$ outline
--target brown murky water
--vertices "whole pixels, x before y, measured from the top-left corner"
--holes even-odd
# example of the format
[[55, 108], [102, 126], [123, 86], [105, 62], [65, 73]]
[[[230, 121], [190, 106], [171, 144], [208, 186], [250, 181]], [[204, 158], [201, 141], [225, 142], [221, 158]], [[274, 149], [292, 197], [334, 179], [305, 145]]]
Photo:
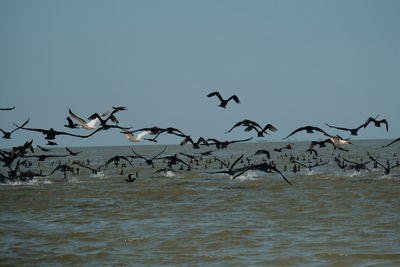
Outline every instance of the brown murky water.
[[[141, 159], [132, 160], [133, 168], [128, 164], [121, 176], [121, 166], [111, 165], [96, 175], [81, 167], [79, 175], [67, 174], [67, 180], [60, 171], [46, 178], [37, 178], [27, 183], [0, 184], [0, 265], [20, 266], [55, 265], [87, 266], [148, 265], [215, 265], [334, 266], [400, 266], [400, 168], [393, 168], [391, 175], [384, 175], [382, 168], [371, 168], [371, 172], [339, 169], [333, 158], [339, 154], [356, 161], [367, 160], [366, 151], [379, 156], [379, 160], [395, 162], [400, 154], [399, 144], [386, 148], [379, 148], [388, 141], [372, 141], [358, 141], [357, 147], [346, 153], [335, 151], [330, 148], [321, 149], [320, 154], [328, 164], [309, 171], [303, 168], [298, 174], [291, 171], [292, 166], [285, 154], [299, 155], [301, 162], [307, 143], [295, 143], [295, 149], [282, 152], [272, 152], [272, 159], [282, 171], [285, 165], [288, 170], [283, 173], [294, 185], [290, 186], [278, 175], [273, 173], [247, 172], [235, 179], [231, 179], [227, 174], [211, 174], [219, 170], [220, 164], [214, 161], [212, 156], [203, 156], [197, 167], [194, 162], [192, 171], [180, 170], [178, 164], [175, 172], [152, 174], [156, 169], [164, 167], [165, 163], [160, 160], [155, 162], [155, 168], [145, 165]], [[79, 156], [63, 159], [62, 163], [72, 159], [90, 160], [90, 166], [98, 166], [114, 155], [133, 155], [129, 147], [93, 147], [72, 149], [84, 151]], [[214, 152], [217, 157], [232, 161], [242, 154], [254, 161], [262, 162], [262, 157], [253, 155], [256, 150], [262, 148], [271, 150], [283, 143], [237, 144], [227, 149]], [[134, 151], [150, 156], [157, 154], [164, 146], [137, 146]], [[169, 146], [164, 155], [172, 155], [179, 152], [194, 153], [199, 152], [187, 146]], [[46, 174], [57, 165], [50, 160], [38, 164], [33, 160], [33, 170], [42, 169]], [[136, 173], [140, 176], [134, 183], [124, 183], [128, 173]], [[64, 149], [55, 149], [54, 154], [64, 153]], [[213, 160], [204, 169], [207, 159]], [[188, 163], [187, 157], [181, 156]]]

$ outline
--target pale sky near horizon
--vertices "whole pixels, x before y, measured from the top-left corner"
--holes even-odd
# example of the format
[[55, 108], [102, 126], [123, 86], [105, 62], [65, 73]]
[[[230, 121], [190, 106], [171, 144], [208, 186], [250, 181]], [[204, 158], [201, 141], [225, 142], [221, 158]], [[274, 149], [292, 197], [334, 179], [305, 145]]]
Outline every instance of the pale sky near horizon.
[[[126, 106], [128, 110], [117, 114], [121, 126], [129, 126], [133, 129], [145, 127], [175, 127], [197, 139], [201, 136], [226, 140], [241, 139], [255, 136], [254, 132], [246, 133], [240, 127], [228, 134], [223, 133], [243, 118], [253, 120], [263, 125], [270, 123], [278, 128], [277, 132], [256, 140], [279, 141], [295, 129], [307, 125], [320, 127], [332, 134], [350, 137], [347, 133], [326, 127], [325, 123], [351, 128], [361, 125], [368, 117], [377, 115], [389, 121], [389, 131], [371, 126], [359, 131], [359, 135], [351, 139], [396, 138], [400, 137], [400, 15], [400, 1], [308, 1], [183, 1], [101, 1], [97, 0], [67, 1], [54, 0], [26, 1], [1, 0], [0, 5], [0, 107], [17, 106], [13, 111], [0, 111], [0, 128], [8, 131], [14, 129], [13, 123], [21, 123], [30, 118], [27, 127], [59, 130], [79, 134], [90, 133], [83, 130], [71, 130], [64, 127], [69, 107], [77, 115], [86, 118], [95, 112], [110, 110], [112, 106]], [[114, 129], [86, 139], [60, 136], [55, 141], [61, 146], [133, 145]], [[0, 139], [0, 148], [19, 145], [33, 138], [36, 145], [45, 145], [46, 141], [40, 133], [18, 130], [13, 135], [11, 140]], [[223, 96], [237, 95], [241, 100], [241, 104], [230, 102], [225, 110], [219, 107], [217, 99], [205, 97], [211, 91], [220, 91]], [[325, 137], [320, 134], [306, 134], [298, 133], [291, 140], [317, 140]], [[182, 138], [161, 135], [159, 143], [179, 143]]]

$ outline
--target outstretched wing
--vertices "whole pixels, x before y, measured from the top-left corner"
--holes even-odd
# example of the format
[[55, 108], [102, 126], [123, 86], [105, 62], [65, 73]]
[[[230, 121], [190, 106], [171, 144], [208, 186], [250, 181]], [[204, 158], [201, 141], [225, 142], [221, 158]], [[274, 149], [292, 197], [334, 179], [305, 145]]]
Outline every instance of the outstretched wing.
[[235, 95], [233, 95], [229, 98], [228, 99], [227, 101], [230, 101], [232, 98], [236, 103], [240, 103], [240, 99]]
[[206, 96], [208, 97], [217, 96], [220, 101], [223, 101], [224, 100], [218, 91], [216, 91], [211, 93], [210, 93]]

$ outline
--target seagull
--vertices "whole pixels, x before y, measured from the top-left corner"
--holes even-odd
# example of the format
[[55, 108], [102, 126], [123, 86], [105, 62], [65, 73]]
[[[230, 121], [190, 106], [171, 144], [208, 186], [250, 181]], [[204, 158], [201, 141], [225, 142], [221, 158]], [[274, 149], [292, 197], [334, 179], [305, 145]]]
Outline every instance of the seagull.
[[219, 107], [226, 108], [226, 106], [231, 99], [233, 99], [236, 103], [240, 103], [240, 102], [239, 98], [235, 95], [233, 95], [227, 99], [223, 99], [219, 92], [216, 91], [208, 94], [207, 97], [217, 96], [220, 101]]
[[127, 132], [122, 132], [127, 139], [132, 142], [141, 142], [143, 141], [142, 138], [147, 135], [151, 134], [151, 131], [143, 131], [136, 135], [136, 137], [130, 132], [125, 131]]
[[337, 136], [333, 136], [326, 133], [325, 132], [325, 136], [328, 136], [335, 149], [341, 146], [349, 144], [353, 145], [348, 139], [344, 139], [338, 135]]
[[282, 139], [284, 140], [296, 133], [301, 131], [306, 130], [307, 133], [313, 133], [314, 131], [318, 131], [325, 134], [327, 133], [323, 130], [317, 127], [311, 126], [305, 126], [300, 128], [299, 128], [295, 130], [290, 134], [286, 137]]
[[18, 130], [19, 129], [25, 126], [29, 121], [29, 119], [20, 126], [16, 128], [10, 132], [7, 132], [2, 129], [0, 129], [0, 130], [3, 134], [3, 137], [1, 138], [7, 139], [11, 139], [11, 134]]
[[92, 130], [96, 128], [96, 124], [100, 121], [98, 120], [100, 119], [96, 118], [91, 119], [87, 124], [85, 120], [77, 116], [69, 109], [69, 115], [74, 119], [78, 121], [79, 123], [78, 127], [79, 127], [86, 130]]

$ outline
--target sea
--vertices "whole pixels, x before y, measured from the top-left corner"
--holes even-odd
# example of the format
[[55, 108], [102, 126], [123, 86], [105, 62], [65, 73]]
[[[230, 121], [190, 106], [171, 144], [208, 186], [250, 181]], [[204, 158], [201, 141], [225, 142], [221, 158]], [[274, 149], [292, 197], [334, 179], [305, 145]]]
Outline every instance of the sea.
[[[331, 146], [316, 148], [318, 156], [306, 152], [310, 142], [294, 142], [291, 149], [273, 150], [285, 147], [287, 143], [275, 142], [234, 144], [219, 150], [212, 146], [194, 149], [189, 145], [141, 145], [110, 147], [72, 147], [73, 152], [82, 152], [76, 156], [49, 158], [43, 161], [28, 157], [30, 165], [22, 169], [44, 174], [54, 173], [47, 176], [0, 184], [0, 266], [400, 266], [400, 167], [393, 168], [387, 175], [382, 167], [369, 162], [368, 153], [383, 165], [394, 166], [400, 159], [400, 142], [384, 148], [391, 140], [360, 140], [346, 146], [349, 151], [334, 150]], [[249, 170], [236, 177], [221, 172], [228, 169], [220, 161], [229, 166], [243, 155], [234, 168], [265, 162], [273, 164], [293, 185], [288, 184], [279, 173]], [[148, 166], [143, 158], [123, 158], [138, 154], [149, 160], [167, 147], [160, 157], [177, 155], [183, 161], [166, 170], [168, 159], [156, 159]], [[73, 160], [94, 168], [101, 166], [114, 156], [120, 156], [120, 162], [111, 162], [95, 173], [85, 167], [73, 164]], [[353, 163], [366, 163], [367, 169], [340, 168], [337, 162], [345, 160], [348, 167]], [[35, 150], [35, 154], [65, 155], [69, 153], [60, 146], [48, 152]], [[61, 164], [72, 166], [74, 171], [65, 173], [55, 168]], [[254, 153], [261, 148], [270, 151], [271, 158]], [[299, 169], [293, 170], [296, 162], [303, 163]], [[0, 166], [0, 173], [7, 174], [7, 169]], [[127, 183], [128, 175], [136, 180]], [[194, 159], [180, 153], [191, 155]]]

